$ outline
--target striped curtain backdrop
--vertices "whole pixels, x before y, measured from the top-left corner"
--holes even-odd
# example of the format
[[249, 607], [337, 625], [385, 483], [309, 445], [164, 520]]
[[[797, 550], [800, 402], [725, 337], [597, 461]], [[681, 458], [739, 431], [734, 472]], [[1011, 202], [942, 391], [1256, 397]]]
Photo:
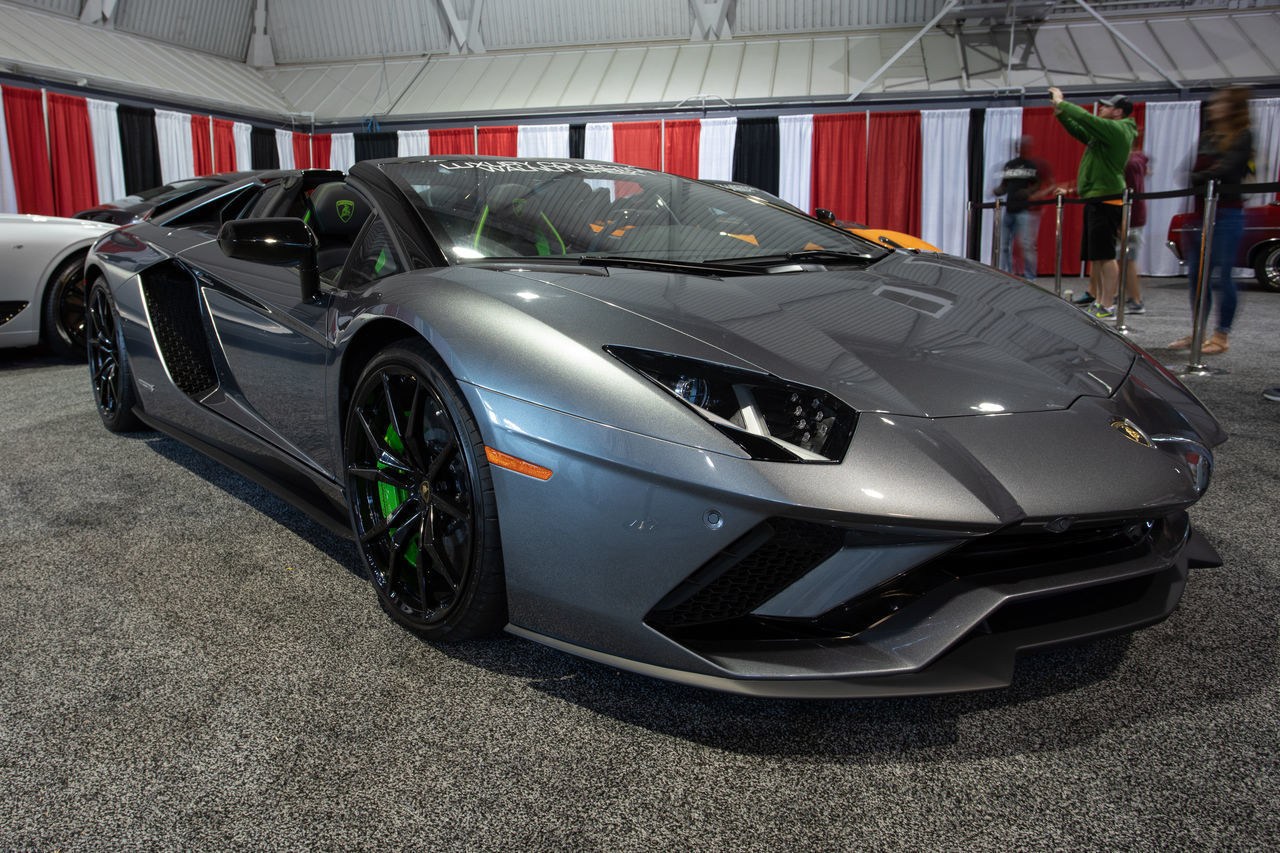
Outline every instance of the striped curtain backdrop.
[[[1018, 137], [1029, 134], [1059, 184], [1073, 185], [1083, 147], [1063, 131], [1049, 107], [938, 110], [631, 121], [310, 134], [188, 112], [132, 106], [4, 84], [0, 101], [0, 212], [65, 214], [174, 180], [215, 172], [263, 168], [327, 168], [345, 171], [360, 160], [401, 155], [460, 154], [562, 158], [573, 156], [626, 163], [697, 178], [741, 181], [776, 194], [810, 214], [824, 206], [841, 219], [913, 233], [951, 253], [966, 253], [968, 199], [990, 200], [1002, 165], [1015, 154]], [[1149, 192], [1185, 187], [1199, 132], [1200, 103], [1191, 101], [1137, 103], [1134, 116], [1144, 131], [1139, 141], [1150, 159]], [[1150, 275], [1181, 275], [1181, 268], [1163, 244], [1170, 218], [1190, 206], [1188, 199], [1151, 200], [1138, 268]], [[1280, 98], [1252, 101], [1259, 181], [1275, 181], [1280, 168]], [[1079, 275], [1080, 207], [1068, 205], [1064, 231], [1064, 274]], [[1055, 245], [1052, 215], [1043, 215], [1039, 240], [1039, 275], [1052, 275]], [[981, 216], [980, 258], [990, 259], [991, 213]]]

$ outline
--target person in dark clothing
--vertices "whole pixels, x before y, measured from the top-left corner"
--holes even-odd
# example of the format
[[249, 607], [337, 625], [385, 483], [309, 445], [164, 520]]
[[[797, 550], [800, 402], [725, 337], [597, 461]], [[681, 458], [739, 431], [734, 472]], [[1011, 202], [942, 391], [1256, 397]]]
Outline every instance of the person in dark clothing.
[[[1201, 136], [1190, 180], [1193, 187], [1204, 187], [1212, 179], [1226, 186], [1240, 185], [1252, 173], [1253, 145], [1249, 108], [1249, 89], [1242, 87], [1229, 87], [1216, 91], [1206, 106], [1207, 128]], [[1209, 311], [1213, 301], [1213, 291], [1217, 291], [1217, 313], [1214, 333], [1203, 345], [1201, 352], [1205, 354], [1226, 353], [1229, 349], [1229, 337], [1238, 303], [1237, 291], [1232, 275], [1232, 268], [1243, 233], [1243, 195], [1227, 190], [1219, 195], [1209, 260], [1210, 293], [1206, 295]], [[1199, 240], [1193, 240], [1187, 260], [1193, 312], [1200, 273]], [[1187, 336], [1170, 343], [1171, 348], [1185, 348], [1192, 344], [1191, 336]], [[1197, 198], [1197, 208], [1203, 212], [1203, 200]]]
[[[1143, 229], [1146, 223], [1147, 211], [1146, 199], [1136, 197], [1131, 204], [1129, 228], [1126, 238], [1126, 269], [1124, 273], [1126, 296], [1126, 312], [1133, 314], [1145, 314], [1145, 307], [1142, 300], [1140, 277], [1137, 264], [1137, 254], [1143, 242]], [[1125, 185], [1135, 194], [1145, 193], [1145, 177], [1150, 174], [1149, 159], [1143, 151], [1135, 148], [1130, 154], [1125, 170]]]
[[1030, 206], [1030, 202], [1044, 198], [1052, 185], [1051, 174], [1047, 162], [1033, 156], [1034, 140], [1029, 136], [1021, 136], [1018, 156], [1005, 163], [1001, 175], [1001, 182], [994, 190], [995, 196], [1007, 195], [1007, 205], [1002, 218], [1002, 237], [998, 267], [1007, 272], [1018, 274], [1014, 269], [1012, 249], [1015, 239], [1020, 242], [1022, 250], [1022, 276], [1034, 282], [1037, 275], [1037, 256], [1036, 245], [1039, 233], [1039, 208]]

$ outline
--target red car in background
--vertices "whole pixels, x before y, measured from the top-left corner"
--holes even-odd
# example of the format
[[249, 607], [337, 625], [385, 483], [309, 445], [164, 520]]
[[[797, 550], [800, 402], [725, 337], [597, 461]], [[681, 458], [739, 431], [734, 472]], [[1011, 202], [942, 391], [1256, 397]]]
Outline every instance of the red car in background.
[[[1259, 286], [1268, 290], [1280, 292], [1280, 202], [1273, 202], [1265, 206], [1245, 208], [1244, 232], [1234, 266], [1253, 269]], [[1179, 259], [1185, 263], [1189, 246], [1200, 239], [1200, 216], [1196, 212], [1175, 215], [1171, 221], [1167, 238], [1169, 247]]]

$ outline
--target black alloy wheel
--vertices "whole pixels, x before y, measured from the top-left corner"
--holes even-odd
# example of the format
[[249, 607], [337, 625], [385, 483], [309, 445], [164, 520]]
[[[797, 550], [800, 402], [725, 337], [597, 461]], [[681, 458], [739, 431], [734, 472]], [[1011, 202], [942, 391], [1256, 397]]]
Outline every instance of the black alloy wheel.
[[1275, 243], [1260, 250], [1256, 255], [1255, 274], [1258, 284], [1266, 290], [1280, 292], [1280, 243]]
[[366, 365], [352, 396], [345, 429], [344, 457], [353, 528], [362, 560], [384, 609], [401, 625], [428, 639], [464, 639], [494, 632], [506, 623], [506, 606], [493, 485], [480, 433], [455, 383], [428, 347], [418, 340], [390, 346]]
[[89, 289], [88, 309], [85, 313], [85, 332], [87, 336], [87, 351], [92, 389], [97, 409], [105, 427], [112, 432], [130, 432], [144, 427], [134, 411], [137, 401], [128, 359], [114, 306], [108, 289], [100, 278]]
[[55, 270], [45, 290], [41, 316], [41, 336], [44, 343], [55, 353], [64, 357], [83, 358], [86, 344], [86, 285], [84, 273], [85, 252], [79, 252], [67, 258]]

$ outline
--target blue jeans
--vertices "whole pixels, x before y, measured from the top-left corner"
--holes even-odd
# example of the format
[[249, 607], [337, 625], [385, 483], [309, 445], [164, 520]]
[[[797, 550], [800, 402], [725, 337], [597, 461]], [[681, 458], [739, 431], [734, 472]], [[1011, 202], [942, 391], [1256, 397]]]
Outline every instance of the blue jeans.
[[[1218, 209], [1214, 225], [1209, 267], [1209, 291], [1206, 295], [1206, 317], [1212, 308], [1214, 291], [1218, 291], [1219, 301], [1215, 331], [1224, 335], [1230, 333], [1238, 303], [1237, 288], [1231, 275], [1240, 241], [1243, 235], [1244, 211], [1239, 207], [1225, 207]], [[1191, 302], [1194, 313], [1199, 268], [1200, 243], [1197, 237], [1189, 248], [1187, 260]]]
[[998, 268], [1015, 274], [1012, 261], [1012, 250], [1015, 237], [1020, 240], [1022, 246], [1023, 266], [1023, 277], [1034, 281], [1037, 273], [1037, 243], [1039, 227], [1039, 211], [1034, 208], [1023, 211], [1013, 212], [1005, 211], [1002, 216], [1002, 237], [998, 262]]

